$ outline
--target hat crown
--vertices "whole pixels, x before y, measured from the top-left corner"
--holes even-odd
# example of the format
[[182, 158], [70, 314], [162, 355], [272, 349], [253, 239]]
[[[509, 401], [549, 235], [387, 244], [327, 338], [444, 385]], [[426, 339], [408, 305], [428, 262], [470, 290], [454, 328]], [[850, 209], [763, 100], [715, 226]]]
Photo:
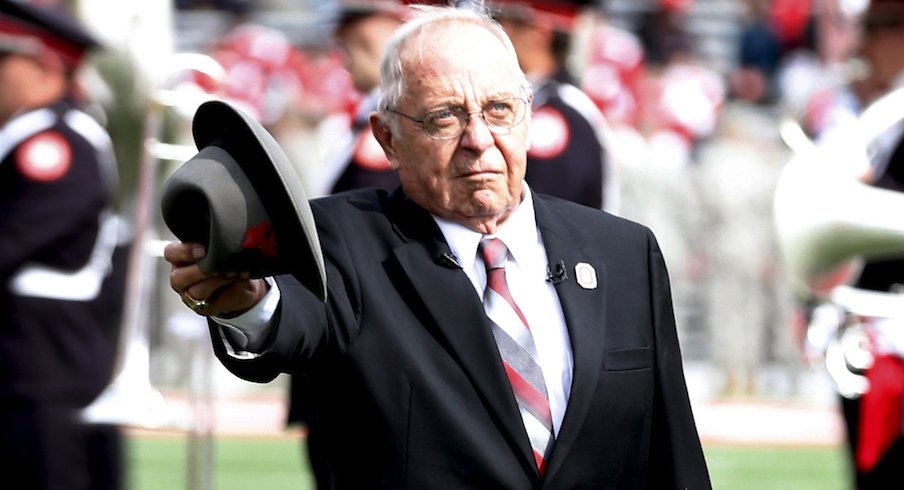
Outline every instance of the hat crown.
[[162, 213], [167, 226], [182, 242], [198, 242], [207, 245], [207, 255], [198, 262], [199, 268], [210, 273], [247, 272], [256, 277], [284, 274], [293, 274], [322, 300], [326, 298], [324, 262], [311, 209], [293, 165], [273, 137], [254, 119], [226, 102], [210, 101], [201, 105], [196, 112], [192, 126], [193, 136], [199, 152], [173, 173], [165, 184], [161, 198]]

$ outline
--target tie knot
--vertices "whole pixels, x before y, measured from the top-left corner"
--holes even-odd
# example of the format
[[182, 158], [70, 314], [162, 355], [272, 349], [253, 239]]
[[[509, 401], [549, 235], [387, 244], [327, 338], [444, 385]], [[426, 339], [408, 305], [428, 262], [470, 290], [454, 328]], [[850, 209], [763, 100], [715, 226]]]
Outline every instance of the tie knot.
[[507, 253], [507, 249], [504, 243], [497, 238], [485, 238], [480, 243], [479, 248], [486, 266], [487, 270], [503, 268]]

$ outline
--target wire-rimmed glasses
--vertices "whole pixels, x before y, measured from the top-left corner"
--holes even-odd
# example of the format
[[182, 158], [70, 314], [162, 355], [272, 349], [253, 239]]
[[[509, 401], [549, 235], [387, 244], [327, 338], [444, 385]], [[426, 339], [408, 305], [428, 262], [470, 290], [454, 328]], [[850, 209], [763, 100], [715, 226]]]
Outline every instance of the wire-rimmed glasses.
[[467, 111], [464, 107], [454, 106], [430, 111], [419, 118], [388, 108], [388, 112], [402, 116], [420, 126], [429, 137], [438, 140], [447, 140], [456, 138], [463, 134], [473, 114], [480, 114], [480, 116], [491, 132], [498, 134], [508, 134], [512, 128], [522, 122], [527, 111], [528, 101], [519, 97], [510, 97], [488, 101], [480, 111]]

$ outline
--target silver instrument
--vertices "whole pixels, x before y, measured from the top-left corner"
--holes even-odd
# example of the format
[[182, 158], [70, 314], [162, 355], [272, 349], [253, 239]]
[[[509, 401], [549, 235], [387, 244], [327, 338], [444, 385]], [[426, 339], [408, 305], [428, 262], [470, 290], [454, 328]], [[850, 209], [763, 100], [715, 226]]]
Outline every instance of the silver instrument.
[[836, 313], [826, 315], [814, 314], [808, 330], [809, 341], [821, 347], [827, 369], [841, 395], [850, 398], [858, 397], [869, 388], [864, 373], [872, 364], [875, 325], [904, 320], [904, 297], [896, 291], [880, 292], [856, 289], [846, 283], [858, 273], [863, 260], [904, 257], [904, 193], [872, 187], [860, 181], [851, 168], [868, 168], [878, 138], [904, 120], [904, 89], [898, 89], [872, 102], [846, 130], [838, 142], [816, 145], [793, 118], [784, 119], [781, 128], [782, 138], [795, 153], [781, 173], [774, 195], [774, 220], [782, 254], [799, 288], [837, 309]]

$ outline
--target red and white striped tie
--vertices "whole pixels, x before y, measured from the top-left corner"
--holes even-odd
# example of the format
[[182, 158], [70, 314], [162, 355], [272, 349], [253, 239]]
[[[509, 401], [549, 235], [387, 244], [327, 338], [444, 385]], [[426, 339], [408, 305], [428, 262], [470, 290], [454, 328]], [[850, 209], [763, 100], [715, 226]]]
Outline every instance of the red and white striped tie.
[[504, 243], [497, 238], [486, 238], [480, 242], [479, 248], [486, 266], [487, 276], [487, 286], [484, 293], [484, 307], [492, 325], [492, 330], [509, 380], [511, 384], [541, 476], [545, 472], [547, 459], [553, 446], [554, 436], [550, 409], [546, 387], [529, 324], [512, 297], [506, 281], [504, 266], [508, 251]]

